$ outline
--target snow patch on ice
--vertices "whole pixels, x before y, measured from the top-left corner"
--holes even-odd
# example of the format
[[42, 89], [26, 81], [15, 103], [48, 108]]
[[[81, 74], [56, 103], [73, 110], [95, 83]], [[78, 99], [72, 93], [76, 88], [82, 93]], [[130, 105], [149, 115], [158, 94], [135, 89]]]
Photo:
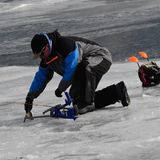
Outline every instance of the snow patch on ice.
[[148, 139], [148, 142], [155, 142], [156, 140], [156, 142], [160, 141], [160, 136], [157, 137]]
[[13, 8], [12, 9], [12, 10], [16, 10], [23, 9], [28, 8], [26, 7], [33, 5], [31, 4], [21, 4]]
[[39, 158], [40, 157], [36, 155], [32, 155], [30, 154], [25, 157], [29, 160], [35, 160]]

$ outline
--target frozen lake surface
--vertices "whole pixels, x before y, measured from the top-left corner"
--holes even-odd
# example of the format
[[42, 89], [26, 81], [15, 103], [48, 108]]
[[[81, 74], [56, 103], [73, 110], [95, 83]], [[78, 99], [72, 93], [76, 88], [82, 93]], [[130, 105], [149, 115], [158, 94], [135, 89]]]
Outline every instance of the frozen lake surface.
[[[75, 0], [1, 0], [0, 3], [0, 66], [0, 160], [160, 160], [160, 155], [159, 151], [160, 145], [160, 98], [160, 86], [152, 87], [146, 90], [142, 89], [141, 84], [137, 75], [137, 65], [132, 63], [127, 63], [126, 59], [140, 51], [146, 51], [153, 58], [159, 58], [160, 32], [160, 0]], [[126, 83], [131, 99], [131, 105], [124, 108], [118, 103], [97, 111], [80, 116], [76, 121], [63, 119], [46, 118], [44, 119], [36, 119], [23, 124], [24, 111], [23, 106], [28, 89], [34, 74], [37, 69], [35, 66], [38, 62], [34, 62], [31, 56], [30, 42], [34, 34], [42, 32], [53, 32], [57, 27], [63, 35], [72, 35], [85, 37], [94, 40], [107, 47], [112, 53], [114, 62], [109, 73], [104, 76], [98, 87], [100, 89], [108, 85], [124, 80]], [[63, 98], [55, 98], [54, 91], [57, 87], [60, 77], [56, 74], [54, 79], [50, 82], [45, 91], [39, 98], [35, 100], [33, 112], [34, 115], [39, 115], [46, 109], [46, 105], [54, 105], [58, 103], [64, 103]]]
[[[115, 63], [112, 67], [108, 74], [104, 76], [98, 88], [102, 88], [113, 83], [117, 83], [121, 80], [125, 80], [131, 99], [131, 106], [123, 108], [120, 103], [106, 107], [106, 108], [83, 115], [80, 116], [76, 121], [72, 120], [48, 118], [41, 119], [37, 119], [23, 123], [23, 118], [24, 114], [23, 105], [29, 85], [37, 68], [35, 67], [18, 67], [14, 66], [8, 67], [0, 67], [0, 73], [1, 77], [0, 82], [0, 150], [0, 160], [45, 160], [43, 159], [52, 160], [85, 160], [156, 160], [160, 159], [160, 155], [159, 151], [160, 145], [160, 130], [159, 126], [160, 120], [160, 109], [159, 104], [160, 102], [159, 95], [160, 86], [150, 88], [144, 91], [138, 78], [137, 73], [137, 68], [136, 64], [130, 63]], [[42, 105], [54, 105], [58, 103], [64, 103], [63, 98], [55, 98], [54, 91], [60, 78], [57, 74], [55, 77], [48, 85], [45, 91], [39, 98], [35, 100], [33, 112], [34, 115], [40, 115], [47, 108]]]

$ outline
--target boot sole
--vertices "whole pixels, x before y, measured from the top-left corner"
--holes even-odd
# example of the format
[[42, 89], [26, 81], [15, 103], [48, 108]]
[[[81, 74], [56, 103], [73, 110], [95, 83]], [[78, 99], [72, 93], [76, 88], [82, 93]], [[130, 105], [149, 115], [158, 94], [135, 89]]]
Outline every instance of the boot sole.
[[127, 89], [123, 81], [123, 88], [125, 95], [125, 101], [122, 101], [122, 104], [125, 108], [125, 106], [129, 106], [131, 102], [130, 99], [129, 95], [128, 94]]

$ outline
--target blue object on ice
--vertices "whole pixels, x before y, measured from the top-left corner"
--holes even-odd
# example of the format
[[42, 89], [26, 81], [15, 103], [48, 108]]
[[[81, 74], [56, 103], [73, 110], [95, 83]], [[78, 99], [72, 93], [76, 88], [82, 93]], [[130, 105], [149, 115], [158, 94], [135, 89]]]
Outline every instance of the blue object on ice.
[[77, 117], [75, 114], [75, 112], [72, 106], [72, 108], [61, 108], [60, 110], [60, 107], [57, 107], [55, 108], [50, 111], [50, 115], [51, 117], [62, 118], [71, 119], [75, 120]]
[[66, 105], [70, 105], [72, 102], [72, 100], [68, 92], [65, 92], [66, 100], [65, 98]]
[[63, 105], [60, 104], [55, 106], [56, 107], [52, 107], [50, 110], [50, 116], [52, 117], [61, 118], [72, 119], [74, 120], [78, 117], [75, 115], [75, 111], [72, 105], [72, 100], [68, 92], [65, 92], [66, 99], [65, 100], [65, 104]]

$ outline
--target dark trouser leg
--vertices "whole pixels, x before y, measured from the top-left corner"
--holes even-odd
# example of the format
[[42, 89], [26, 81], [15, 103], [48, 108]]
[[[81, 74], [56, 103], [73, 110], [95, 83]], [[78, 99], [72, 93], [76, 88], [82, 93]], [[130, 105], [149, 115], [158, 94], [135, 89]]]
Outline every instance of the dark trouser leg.
[[99, 109], [109, 105], [112, 104], [116, 103], [118, 101], [118, 97], [116, 87], [116, 85], [113, 85], [109, 86], [101, 90], [95, 92], [95, 105], [96, 109]]
[[94, 102], [95, 89], [97, 84], [96, 83], [96, 75], [93, 70], [89, 67], [87, 67], [85, 71], [85, 76], [86, 80], [85, 87], [84, 99], [83, 101], [87, 104], [85, 105], [90, 104]]
[[[90, 102], [92, 102], [90, 101], [95, 102], [95, 91], [102, 77], [109, 69], [111, 65], [111, 63], [106, 60], [103, 60], [102, 62], [97, 65], [93, 67], [91, 67], [91, 71], [90, 74], [91, 74], [90, 78], [91, 79], [87, 78], [89, 84], [90, 81], [92, 87], [90, 87], [90, 89], [86, 87], [86, 100], [87, 98]], [[88, 92], [88, 96], [87, 94]]]
[[109, 70], [111, 63], [106, 60], [103, 60], [101, 63], [95, 66], [89, 66], [87, 61], [83, 61], [79, 64], [76, 72], [75, 75], [72, 86], [71, 85], [70, 94], [73, 99], [74, 99], [75, 103], [79, 102], [80, 103], [85, 105], [92, 104], [90, 103], [94, 102], [95, 96], [95, 90], [97, 87], [99, 82], [103, 75], [104, 74]]
[[78, 66], [74, 76], [73, 82], [69, 92], [70, 92], [70, 96], [71, 96], [73, 100], [74, 101], [72, 102], [77, 104], [77, 101], [80, 99], [84, 99], [85, 91], [85, 86], [86, 82], [85, 75], [85, 69], [84, 64], [80, 63]]

